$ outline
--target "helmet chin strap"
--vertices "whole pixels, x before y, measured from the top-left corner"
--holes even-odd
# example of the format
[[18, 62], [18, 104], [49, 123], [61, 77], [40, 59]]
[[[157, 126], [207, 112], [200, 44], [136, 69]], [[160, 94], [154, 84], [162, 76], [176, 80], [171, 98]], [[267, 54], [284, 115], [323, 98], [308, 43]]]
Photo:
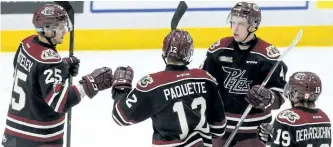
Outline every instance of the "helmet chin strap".
[[44, 31], [40, 34], [45, 37], [48, 42], [51, 46], [56, 46], [56, 44], [53, 44], [51, 40], [53, 38], [56, 36], [56, 31], [52, 31], [52, 35], [53, 36], [49, 37], [46, 36]]
[[55, 46], [55, 44], [53, 44], [51, 40], [53, 37], [46, 37], [45, 35], [45, 37], [49, 44], [52, 44], [50, 45]]
[[251, 26], [249, 26], [247, 30], [247, 35], [244, 39], [243, 41], [238, 42], [237, 41], [238, 45], [245, 46], [249, 46], [250, 45], [252, 40], [251, 40], [247, 42], [243, 42], [247, 39], [248, 39], [249, 36], [257, 30], [257, 27], [256, 30], [251, 32], [250, 29]]

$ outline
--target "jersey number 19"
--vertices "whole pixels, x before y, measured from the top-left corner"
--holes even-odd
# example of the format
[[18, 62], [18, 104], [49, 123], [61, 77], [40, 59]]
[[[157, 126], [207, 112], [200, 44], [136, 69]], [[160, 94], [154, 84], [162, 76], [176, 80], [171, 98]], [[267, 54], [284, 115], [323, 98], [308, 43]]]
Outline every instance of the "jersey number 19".
[[[291, 139], [290, 135], [288, 131], [283, 131], [285, 130], [278, 129], [277, 131], [277, 135], [275, 141], [274, 139], [274, 143], [279, 145], [280, 143], [280, 139], [282, 136], [282, 146], [287, 147], [289, 147], [291, 143]], [[329, 144], [322, 144], [318, 147], [329, 147]], [[307, 144], [307, 146], [305, 147], [313, 147], [313, 144]]]

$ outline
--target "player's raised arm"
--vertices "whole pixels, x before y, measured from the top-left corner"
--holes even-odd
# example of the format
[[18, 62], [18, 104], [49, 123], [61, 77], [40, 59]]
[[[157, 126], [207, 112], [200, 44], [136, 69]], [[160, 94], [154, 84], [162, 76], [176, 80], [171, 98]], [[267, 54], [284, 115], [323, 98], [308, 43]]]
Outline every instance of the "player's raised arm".
[[80, 82], [74, 85], [68, 85], [68, 68], [66, 64], [62, 63], [54, 64], [43, 66], [41, 72], [39, 75], [39, 84], [41, 89], [41, 93], [44, 99], [45, 103], [50, 107], [56, 112], [61, 113], [66, 113], [68, 109], [74, 106], [80, 102], [83, 97], [87, 96], [93, 98], [97, 93], [97, 92], [105, 89], [111, 87], [111, 83], [112, 73], [111, 69], [107, 68], [103, 68], [97, 69], [90, 74], [84, 76]]

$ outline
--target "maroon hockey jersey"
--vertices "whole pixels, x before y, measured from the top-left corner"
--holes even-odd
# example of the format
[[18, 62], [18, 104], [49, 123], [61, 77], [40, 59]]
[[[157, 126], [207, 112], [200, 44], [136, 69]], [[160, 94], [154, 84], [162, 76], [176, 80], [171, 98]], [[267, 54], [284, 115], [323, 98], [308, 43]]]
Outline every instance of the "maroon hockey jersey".
[[275, 120], [274, 124], [273, 141], [271, 144], [271, 147], [330, 147], [332, 142], [331, 133], [331, 125], [330, 121], [328, 117], [322, 110], [318, 109], [312, 109], [301, 107], [296, 107], [289, 109], [285, 110], [279, 113]]
[[[204, 70], [208, 71], [211, 75], [215, 77], [218, 83], [218, 88], [224, 102], [227, 121], [226, 138], [232, 132], [239, 121], [242, 115], [249, 104], [245, 100], [246, 93], [252, 86], [261, 84], [272, 68], [280, 55], [278, 50], [272, 45], [258, 38], [251, 41], [249, 49], [245, 50], [241, 50], [233, 37], [226, 37], [228, 38], [223, 38], [215, 43], [209, 48], [204, 62], [201, 67]], [[245, 119], [238, 131], [234, 139], [235, 140], [242, 140], [248, 138], [256, 138], [256, 128], [262, 123], [269, 123], [272, 119], [271, 113], [270, 109], [280, 108], [284, 101], [282, 97], [282, 94], [285, 83], [285, 76], [287, 71], [287, 67], [282, 61], [273, 74], [266, 87], [272, 89], [276, 96], [276, 99], [274, 104], [269, 110], [265, 111], [259, 109], [253, 108]]]
[[220, 137], [224, 135], [226, 123], [224, 112], [224, 106], [217, 89], [217, 84], [214, 78], [204, 71], [200, 69], [189, 69], [185, 66], [167, 65], [166, 71], [150, 74], [141, 78], [135, 88], [127, 94], [121, 91], [114, 93], [113, 98], [115, 99], [113, 111], [113, 118], [116, 123], [123, 126], [135, 124], [150, 118], [152, 119], [154, 133], [152, 144], [155, 146], [200, 146], [212, 146], [212, 137]]
[[15, 55], [13, 64], [14, 66], [14, 80], [12, 92], [12, 96], [10, 102], [2, 144], [6, 147], [8, 146], [23, 147], [35, 147], [43, 145], [62, 145], [64, 132], [65, 114], [69, 108], [79, 103], [81, 99], [80, 94], [75, 85], [71, 86], [66, 82], [69, 75], [68, 68], [62, 60], [62, 59], [55, 49], [55, 47], [39, 41], [37, 36], [33, 35], [26, 38], [21, 42]]

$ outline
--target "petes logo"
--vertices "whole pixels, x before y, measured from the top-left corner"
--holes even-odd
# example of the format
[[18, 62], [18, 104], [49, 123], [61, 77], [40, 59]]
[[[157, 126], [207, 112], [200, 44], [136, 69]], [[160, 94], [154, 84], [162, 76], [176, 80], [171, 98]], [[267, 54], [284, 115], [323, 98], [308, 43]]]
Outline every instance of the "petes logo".
[[249, 89], [252, 82], [252, 80], [248, 80], [248, 79], [243, 77], [246, 72], [246, 70], [242, 70], [233, 68], [225, 67], [222, 66], [222, 68], [228, 75], [226, 79], [224, 81], [224, 87], [228, 89], [230, 93], [242, 94], [246, 94]]
[[280, 53], [275, 46], [272, 45], [266, 48], [267, 54], [267, 56], [270, 57], [274, 58], [280, 56]]
[[45, 50], [42, 52], [41, 59], [45, 60], [52, 59], [60, 59], [60, 55], [58, 53], [51, 49], [46, 49], [48, 50]]
[[281, 112], [278, 117], [281, 119], [285, 119], [289, 121], [290, 122], [294, 123], [295, 121], [300, 119], [300, 116], [296, 113], [294, 111], [288, 110], [284, 110], [286, 111]]
[[305, 73], [298, 73], [294, 75], [294, 78], [297, 80], [304, 80], [306, 75]]
[[138, 84], [142, 87], [146, 87], [149, 85], [147, 84], [152, 84], [153, 83], [153, 79], [148, 75], [146, 76], [145, 76], [142, 78], [140, 80]]
[[42, 14], [47, 15], [54, 15], [54, 8], [52, 7], [45, 7], [43, 11], [41, 11]]

